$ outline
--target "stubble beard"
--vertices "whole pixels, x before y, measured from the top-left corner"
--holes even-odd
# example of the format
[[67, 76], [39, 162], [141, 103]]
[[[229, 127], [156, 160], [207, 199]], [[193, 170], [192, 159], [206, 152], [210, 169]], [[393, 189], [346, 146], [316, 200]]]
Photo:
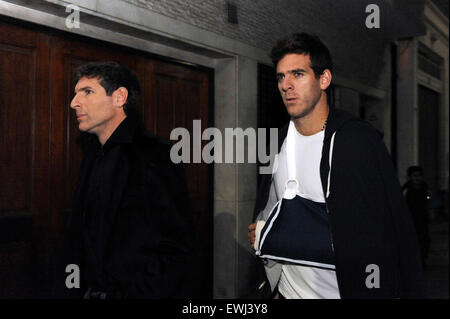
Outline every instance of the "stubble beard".
[[[300, 114], [290, 114], [288, 110], [288, 112], [290, 116], [293, 121], [302, 119], [304, 118], [313, 112], [320, 100], [321, 96], [321, 94], [319, 94], [319, 95], [313, 102], [309, 104], [310, 105], [303, 110], [302, 110]], [[287, 105], [286, 108], [288, 108]]]

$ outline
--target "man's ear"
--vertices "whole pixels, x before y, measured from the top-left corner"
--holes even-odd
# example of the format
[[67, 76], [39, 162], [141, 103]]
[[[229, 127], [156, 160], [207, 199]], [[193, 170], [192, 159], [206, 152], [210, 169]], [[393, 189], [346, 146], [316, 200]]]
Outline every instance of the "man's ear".
[[320, 87], [322, 90], [326, 90], [329, 86], [331, 84], [332, 76], [332, 75], [329, 69], [325, 69], [321, 75], [319, 80], [320, 82]]
[[112, 95], [113, 99], [114, 106], [122, 108], [125, 103], [126, 103], [128, 96], [128, 90], [124, 87], [119, 87], [118, 89], [114, 91]]

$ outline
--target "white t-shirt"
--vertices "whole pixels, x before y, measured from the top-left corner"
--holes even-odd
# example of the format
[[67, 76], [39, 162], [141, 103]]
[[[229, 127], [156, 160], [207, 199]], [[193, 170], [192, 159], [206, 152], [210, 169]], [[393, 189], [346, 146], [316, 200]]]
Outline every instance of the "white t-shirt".
[[[314, 299], [319, 298], [336, 299], [340, 298], [335, 271], [331, 270], [288, 263], [282, 265], [282, 271], [278, 287], [279, 292], [287, 299]], [[300, 196], [316, 202], [324, 203], [325, 201], [320, 175], [320, 163], [322, 155], [323, 142], [324, 138], [324, 130], [311, 136], [304, 136], [296, 131], [295, 146], [296, 169], [297, 179], [299, 183]], [[287, 178], [286, 139], [281, 148], [278, 160], [278, 166], [274, 176], [274, 184], [277, 200], [281, 199], [283, 194]]]

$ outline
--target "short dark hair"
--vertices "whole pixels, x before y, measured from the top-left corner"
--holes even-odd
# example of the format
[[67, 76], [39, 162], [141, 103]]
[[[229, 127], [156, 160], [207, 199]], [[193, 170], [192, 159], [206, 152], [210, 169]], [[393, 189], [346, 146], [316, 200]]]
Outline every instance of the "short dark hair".
[[419, 166], [409, 166], [407, 170], [407, 174], [409, 177], [413, 174], [417, 172], [421, 174], [423, 174], [423, 169]]
[[108, 96], [121, 87], [125, 87], [128, 91], [128, 95], [126, 103], [124, 105], [124, 112], [128, 115], [132, 112], [138, 113], [138, 106], [141, 92], [139, 80], [134, 72], [128, 68], [115, 62], [110, 61], [108, 62], [91, 62], [78, 67], [75, 71], [75, 81], [78, 82], [82, 77], [91, 78], [98, 78], [100, 84], [105, 90]]
[[310, 56], [311, 63], [311, 67], [314, 71], [316, 78], [320, 77], [324, 70], [329, 69], [332, 73], [333, 65], [331, 55], [328, 49], [322, 41], [317, 36], [304, 33], [295, 33], [286, 38], [279, 41], [277, 43], [272, 49], [270, 56], [276, 68], [279, 61], [287, 54], [304, 54]]

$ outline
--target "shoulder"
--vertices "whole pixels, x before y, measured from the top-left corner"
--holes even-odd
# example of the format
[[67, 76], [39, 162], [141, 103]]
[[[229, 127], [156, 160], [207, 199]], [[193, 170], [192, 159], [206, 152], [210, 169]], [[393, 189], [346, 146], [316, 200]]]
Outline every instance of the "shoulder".
[[353, 118], [345, 123], [337, 130], [336, 134], [335, 139], [340, 141], [344, 145], [366, 148], [369, 147], [378, 147], [384, 145], [382, 138], [382, 133], [378, 131], [375, 127], [366, 121], [358, 118]]
[[334, 138], [333, 155], [336, 159], [344, 160], [345, 163], [351, 163], [351, 165], [370, 165], [378, 160], [387, 158], [388, 151], [383, 141], [381, 133], [367, 121], [355, 117], [342, 124], [340, 128], [336, 130], [336, 133]]
[[171, 144], [163, 139], [147, 131], [141, 131], [140, 133], [135, 135], [134, 141], [131, 150], [130, 157], [137, 165], [138, 170], [135, 171], [143, 175], [148, 182], [153, 183], [158, 183], [168, 185], [173, 189], [179, 187], [178, 184], [182, 183], [185, 177], [185, 167], [180, 163], [174, 163], [170, 157]]
[[368, 138], [375, 138], [379, 139], [382, 137], [382, 133], [378, 131], [375, 127], [366, 121], [361, 119], [356, 119], [345, 123], [339, 131], [344, 134], [349, 135], [347, 136], [352, 137], [359, 138], [357, 137]]
[[148, 131], [143, 130], [136, 133], [134, 138], [133, 143], [132, 149], [135, 156], [142, 157], [144, 161], [153, 166], [167, 165], [171, 163], [170, 156], [170, 150], [171, 146], [168, 142], [161, 138]]
[[160, 137], [155, 135], [152, 133], [148, 131], [143, 131], [141, 134], [140, 142], [142, 146], [151, 149], [163, 150], [168, 151], [170, 150], [170, 145], [167, 141]]

